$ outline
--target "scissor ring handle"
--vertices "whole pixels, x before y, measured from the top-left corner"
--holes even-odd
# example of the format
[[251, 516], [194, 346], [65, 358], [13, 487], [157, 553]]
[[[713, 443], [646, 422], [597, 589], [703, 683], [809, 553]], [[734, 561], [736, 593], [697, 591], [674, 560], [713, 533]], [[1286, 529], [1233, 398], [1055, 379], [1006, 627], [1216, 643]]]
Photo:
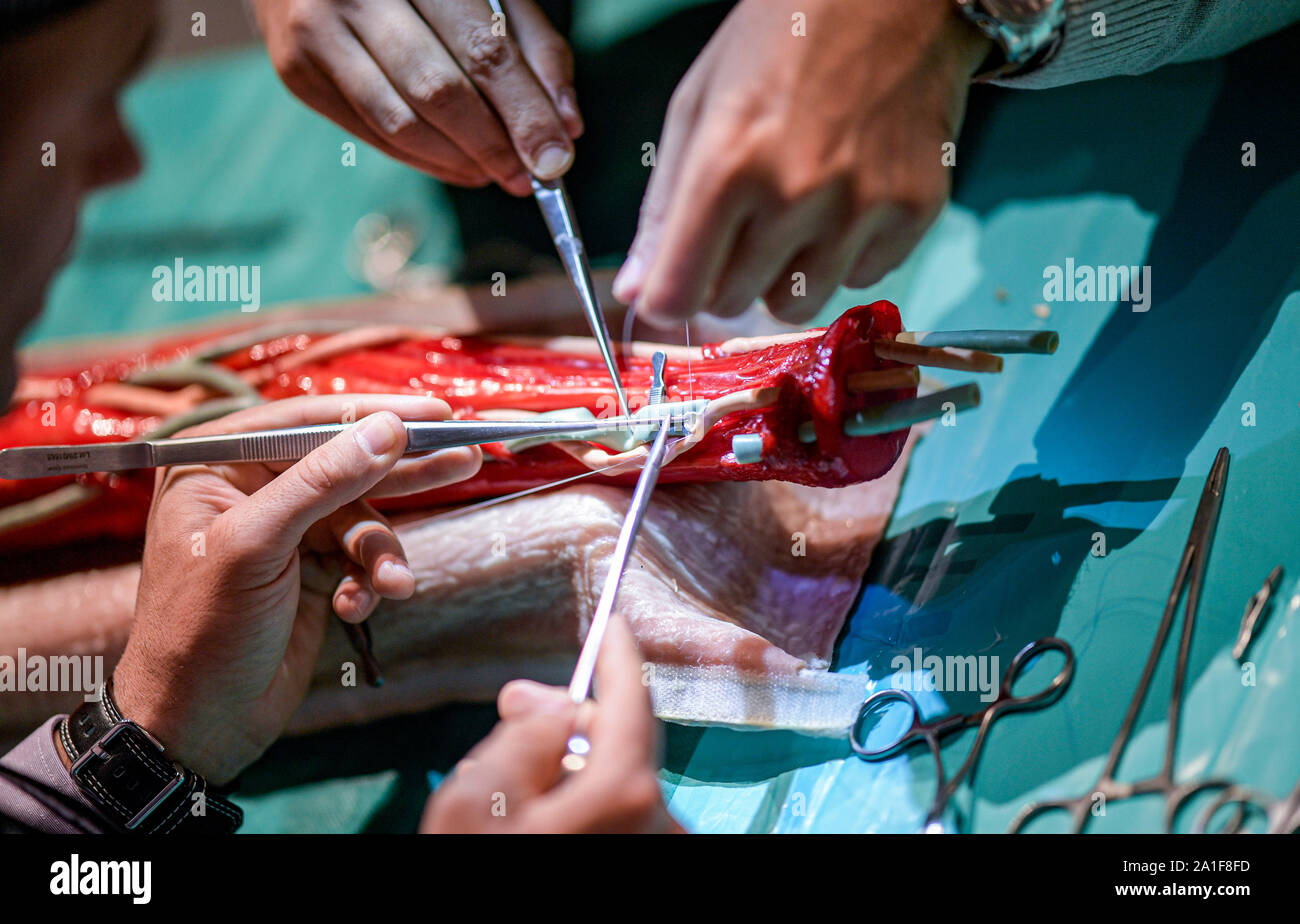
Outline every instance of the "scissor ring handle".
[[[1204, 812], [1195, 818], [1190, 833], [1204, 835], [1206, 826], [1221, 808], [1236, 801], [1230, 798], [1225, 800], [1224, 795], [1231, 797], [1236, 785], [1226, 780], [1216, 779], [1208, 779], [1192, 784], [1187, 784], [1177, 787], [1166, 796], [1165, 823], [1166, 833], [1172, 834], [1177, 833], [1177, 821], [1194, 799], [1209, 791], [1219, 793]], [[1238, 814], [1231, 824], [1238, 825], [1242, 819], [1242, 809], [1238, 805]]]
[[1196, 834], [1208, 833], [1210, 825], [1223, 809], [1235, 808], [1236, 812], [1221, 833], [1228, 834], [1237, 834], [1243, 832], [1247, 820], [1252, 812], [1259, 812], [1264, 816], [1266, 825], [1269, 821], [1269, 808], [1261, 794], [1243, 785], [1227, 785], [1195, 820], [1191, 833]]
[[[1050, 705], [1060, 698], [1071, 683], [1075, 672], [1075, 656], [1069, 643], [1057, 637], [1048, 637], [1031, 642], [1020, 649], [1014, 657], [1002, 680], [1000, 697], [1004, 709], [1014, 710], [1040, 708]], [[1021, 673], [1032, 660], [1047, 651], [1056, 651], [1062, 654], [1065, 660], [1062, 667], [1047, 686], [1035, 693], [1025, 696], [1014, 696], [1013, 688]]]
[[[900, 752], [911, 742], [914, 733], [921, 724], [921, 713], [917, 702], [909, 692], [896, 688], [885, 688], [872, 694], [864, 700], [850, 729], [849, 742], [852, 749], [859, 757], [869, 761], [883, 760]], [[886, 747], [878, 748], [870, 748], [859, 738], [859, 731], [863, 722], [880, 704], [893, 701], [902, 702], [912, 710], [912, 719], [908, 728], [895, 740]]]

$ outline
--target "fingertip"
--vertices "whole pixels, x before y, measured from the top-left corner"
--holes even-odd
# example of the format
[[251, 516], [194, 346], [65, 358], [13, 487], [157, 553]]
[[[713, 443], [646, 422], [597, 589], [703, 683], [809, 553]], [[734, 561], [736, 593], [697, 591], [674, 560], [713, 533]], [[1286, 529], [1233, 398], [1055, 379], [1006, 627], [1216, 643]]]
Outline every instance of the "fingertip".
[[775, 293], [769, 293], [763, 297], [764, 306], [771, 315], [785, 323], [794, 325], [805, 324], [817, 315], [823, 302], [819, 299], [792, 297], [782, 289]]
[[613, 296], [620, 302], [627, 305], [631, 305], [639, 294], [643, 279], [645, 266], [643, 258], [634, 251], [630, 253], [615, 277], [612, 287]]
[[521, 172], [508, 180], [500, 184], [502, 189], [511, 195], [518, 197], [526, 197], [532, 193], [532, 186], [530, 176], [525, 172]]
[[402, 408], [402, 414], [398, 415], [408, 420], [437, 420], [449, 418], [453, 414], [450, 406], [445, 400], [429, 395], [413, 396], [418, 402], [414, 408]]
[[661, 329], [668, 329], [678, 326], [693, 314], [695, 306], [688, 305], [679, 293], [652, 283], [643, 288], [636, 300], [635, 305], [638, 319], [644, 320], [651, 325]]
[[533, 172], [539, 179], [548, 180], [556, 179], [568, 171], [574, 159], [574, 152], [572, 146], [567, 143], [567, 137], [564, 143], [553, 142], [540, 149], [533, 158], [532, 168]]
[[446, 450], [434, 454], [443, 476], [452, 482], [465, 480], [477, 474], [481, 467], [483, 459], [481, 448], [477, 445]]
[[501, 690], [498, 697], [498, 712], [502, 719], [516, 718], [537, 713], [562, 714], [571, 710], [574, 706], [562, 688], [548, 686], [534, 681], [521, 679], [509, 682]]
[[380, 561], [371, 577], [371, 581], [377, 591], [383, 596], [390, 599], [409, 599], [415, 592], [416, 584], [413, 572], [405, 561], [396, 557], [387, 557]]
[[467, 177], [463, 179], [445, 178], [435, 173], [431, 173], [431, 175], [443, 182], [464, 188], [480, 189], [491, 185], [492, 179], [486, 174], [480, 174], [473, 177]]
[[391, 456], [395, 459], [401, 455], [405, 448], [406, 440], [406, 429], [398, 415], [390, 411], [385, 410], [373, 413], [359, 421], [353, 429], [354, 438], [363, 450], [375, 458], [383, 458]]
[[336, 591], [332, 603], [334, 611], [339, 618], [348, 623], [359, 624], [367, 618], [377, 601], [372, 593], [352, 579], [345, 579]]
[[638, 318], [659, 319], [659, 326], [679, 325], [701, 309], [702, 305], [694, 301], [693, 287], [666, 269], [657, 259], [652, 266], [647, 266], [636, 299]]
[[638, 302], [633, 305], [636, 320], [643, 323], [652, 328], [662, 331], [669, 331], [679, 328], [685, 319], [672, 316], [645, 308]]
[[577, 105], [575, 90], [570, 87], [563, 87], [556, 93], [556, 108], [572, 138], [575, 139], [581, 135], [585, 129], [585, 124]]
[[778, 319], [788, 324], [795, 325], [806, 325], [815, 319], [820, 312], [821, 303], [810, 306], [797, 306], [789, 308], [777, 315]]
[[716, 302], [707, 309], [707, 313], [716, 317], [727, 319], [738, 317], [746, 312], [754, 302], [753, 298], [738, 297], [730, 300]]
[[864, 289], [874, 285], [882, 279], [885, 273], [873, 264], [866, 264], [853, 270], [845, 280], [844, 284], [847, 288], [856, 289]]

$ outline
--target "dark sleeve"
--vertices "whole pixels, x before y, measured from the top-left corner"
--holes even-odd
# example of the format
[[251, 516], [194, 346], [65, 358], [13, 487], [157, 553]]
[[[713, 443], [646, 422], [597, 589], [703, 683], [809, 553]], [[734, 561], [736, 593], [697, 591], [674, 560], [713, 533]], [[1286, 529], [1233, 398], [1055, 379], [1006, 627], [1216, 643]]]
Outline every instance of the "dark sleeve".
[[64, 716], [57, 716], [47, 721], [9, 752], [0, 758], [0, 816], [17, 823], [19, 827], [43, 833], [101, 833], [108, 826], [92, 805], [82, 797], [55, 749], [54, 730]]

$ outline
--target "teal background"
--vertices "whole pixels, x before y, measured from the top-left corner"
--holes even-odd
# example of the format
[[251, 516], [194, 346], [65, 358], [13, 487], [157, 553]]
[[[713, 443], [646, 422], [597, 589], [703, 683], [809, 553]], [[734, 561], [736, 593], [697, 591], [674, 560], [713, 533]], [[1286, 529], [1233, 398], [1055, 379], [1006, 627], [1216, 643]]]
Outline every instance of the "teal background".
[[[1062, 335], [1055, 357], [1009, 357], [1003, 376], [980, 378], [985, 403], [949, 428], [934, 427], [914, 455], [894, 519], [837, 652], [836, 667], [891, 683], [890, 658], [919, 645], [929, 654], [997, 653], [1003, 666], [1025, 642], [1054, 633], [1073, 644], [1078, 674], [1062, 702], [1043, 712], [1010, 716], [994, 729], [974, 782], [955, 799], [965, 829], [999, 832], [1028, 800], [1090, 791], [1148, 651], [1205, 476], [1218, 446], [1229, 446], [1233, 462], [1195, 639], [1178, 758], [1179, 780], [1221, 774], [1281, 797], [1300, 777], [1299, 533], [1300, 385], [1300, 278], [1295, 217], [1299, 212], [1294, 31], [1224, 59], [1052, 91], [977, 91], [958, 152], [954, 201], [907, 263], [871, 291], [841, 292], [820, 319], [882, 296], [897, 301], [910, 328], [1051, 327]], [[178, 255], [193, 263], [259, 263], [265, 304], [366, 291], [346, 268], [353, 222], [371, 210], [404, 215], [426, 231], [421, 261], [450, 265], [460, 253], [456, 225], [436, 184], [362, 146], [354, 169], [339, 163], [345, 134], [290, 99], [258, 50], [153, 71], [127, 93], [127, 114], [144, 147], [148, 169], [138, 181], [91, 202], [73, 260], [52, 288], [50, 308], [28, 339], [135, 330], [222, 310], [222, 305], [154, 303], [150, 270]], [[721, 729], [670, 728], [663, 780], [671, 810], [697, 831], [908, 831], [916, 829], [934, 791], [933, 767], [922, 748], [878, 765], [859, 762], [842, 742]], [[490, 707], [460, 707], [280, 744], [244, 778], [245, 830], [412, 830], [430, 784], [492, 723]], [[1055, 303], [1043, 320], [1043, 268], [1075, 263], [1151, 265], [1154, 301], [1145, 315], [1116, 304]], [[1119, 776], [1130, 780], [1155, 772], [1163, 746], [1174, 651], [1167, 650]], [[1229, 652], [1246, 600], [1279, 561], [1287, 568], [1274, 606], [1251, 652], [1256, 684], [1247, 686]], [[644, 25], [658, 14], [647, 4], [580, 8], [574, 30], [589, 45]], [[1163, 806], [1146, 796], [1092, 821], [1097, 831], [1159, 831]], [[954, 769], [971, 745], [969, 733], [947, 743], [944, 759]], [[972, 703], [931, 695], [924, 707], [934, 714]], [[1242, 166], [1241, 145], [1257, 145], [1258, 167]], [[1098, 531], [1106, 537], [1105, 557], [1090, 554]], [[1255, 426], [1242, 425], [1247, 402], [1255, 405]], [[955, 383], [971, 377], [937, 371], [934, 377]], [[1034, 830], [1059, 830], [1055, 817]]]
[[[841, 292], [833, 311], [887, 292], [913, 329], [1051, 327], [1062, 335], [1055, 357], [1009, 357], [1003, 376], [980, 378], [985, 403], [951, 428], [935, 427], [915, 452], [891, 526], [838, 651], [835, 669], [867, 672], [886, 686], [899, 684], [888, 666], [896, 653], [997, 654], [1004, 669], [1022, 645], [1050, 634], [1070, 641], [1078, 660], [1075, 681], [1060, 703], [1042, 712], [1006, 716], [991, 732], [974, 784], [955, 799], [963, 830], [1002, 831], [1029, 800], [1090, 794], [1146, 659], [1206, 475], [1220, 445], [1233, 453], [1224, 503], [1193, 643], [1174, 778], [1181, 783], [1217, 775], [1283, 797], [1300, 779], [1300, 640], [1296, 634], [1300, 594], [1300, 487], [1300, 301], [1296, 225], [1300, 196], [1292, 90], [1283, 65], [1296, 55], [1293, 33], [1221, 60], [1046, 92], [1007, 94], [975, 107], [960, 149], [955, 201], [906, 265], [871, 293]], [[935, 791], [934, 767], [923, 745], [882, 764], [862, 763], [844, 747], [779, 735], [707, 730], [670, 784], [670, 807], [692, 830], [788, 832], [917, 831]], [[1055, 303], [1044, 322], [1032, 310], [1043, 301], [1043, 269], [1072, 257], [1079, 264], [1151, 265], [1154, 299], [1147, 314], [1114, 304]], [[1121, 781], [1148, 777], [1161, 765], [1180, 617], [1117, 775]], [[1230, 653], [1246, 601], [1277, 562], [1287, 568], [1270, 615], [1249, 654], [1255, 685], [1248, 685]], [[1162, 831], [1164, 801], [1147, 796], [1108, 806], [1089, 831]], [[978, 707], [971, 697], [922, 697], [927, 716]], [[1049, 655], [1033, 669], [1017, 692], [1043, 687], [1062, 661]], [[949, 738], [942, 754], [950, 773], [964, 760], [975, 735]], [[1051, 814], [1029, 828], [1034, 831], [1066, 830], [1065, 816]], [[1260, 166], [1243, 167], [1241, 145], [1256, 143]], [[1098, 532], [1106, 537], [1106, 557], [1090, 554]], [[1255, 406], [1255, 426], [1243, 426], [1246, 403]]]

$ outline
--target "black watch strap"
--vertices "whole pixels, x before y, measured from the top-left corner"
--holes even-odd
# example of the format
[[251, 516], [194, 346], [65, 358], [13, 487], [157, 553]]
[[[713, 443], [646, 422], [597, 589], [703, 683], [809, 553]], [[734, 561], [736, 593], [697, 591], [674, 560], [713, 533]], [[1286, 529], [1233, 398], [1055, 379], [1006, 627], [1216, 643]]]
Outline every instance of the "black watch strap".
[[72, 763], [71, 776], [83, 795], [122, 831], [145, 833], [232, 833], [242, 822], [242, 810], [211, 789], [202, 776], [165, 757], [163, 746], [139, 726], [123, 717], [117, 709], [108, 686], [103, 686], [97, 700], [82, 703], [59, 727], [60, 740]]

